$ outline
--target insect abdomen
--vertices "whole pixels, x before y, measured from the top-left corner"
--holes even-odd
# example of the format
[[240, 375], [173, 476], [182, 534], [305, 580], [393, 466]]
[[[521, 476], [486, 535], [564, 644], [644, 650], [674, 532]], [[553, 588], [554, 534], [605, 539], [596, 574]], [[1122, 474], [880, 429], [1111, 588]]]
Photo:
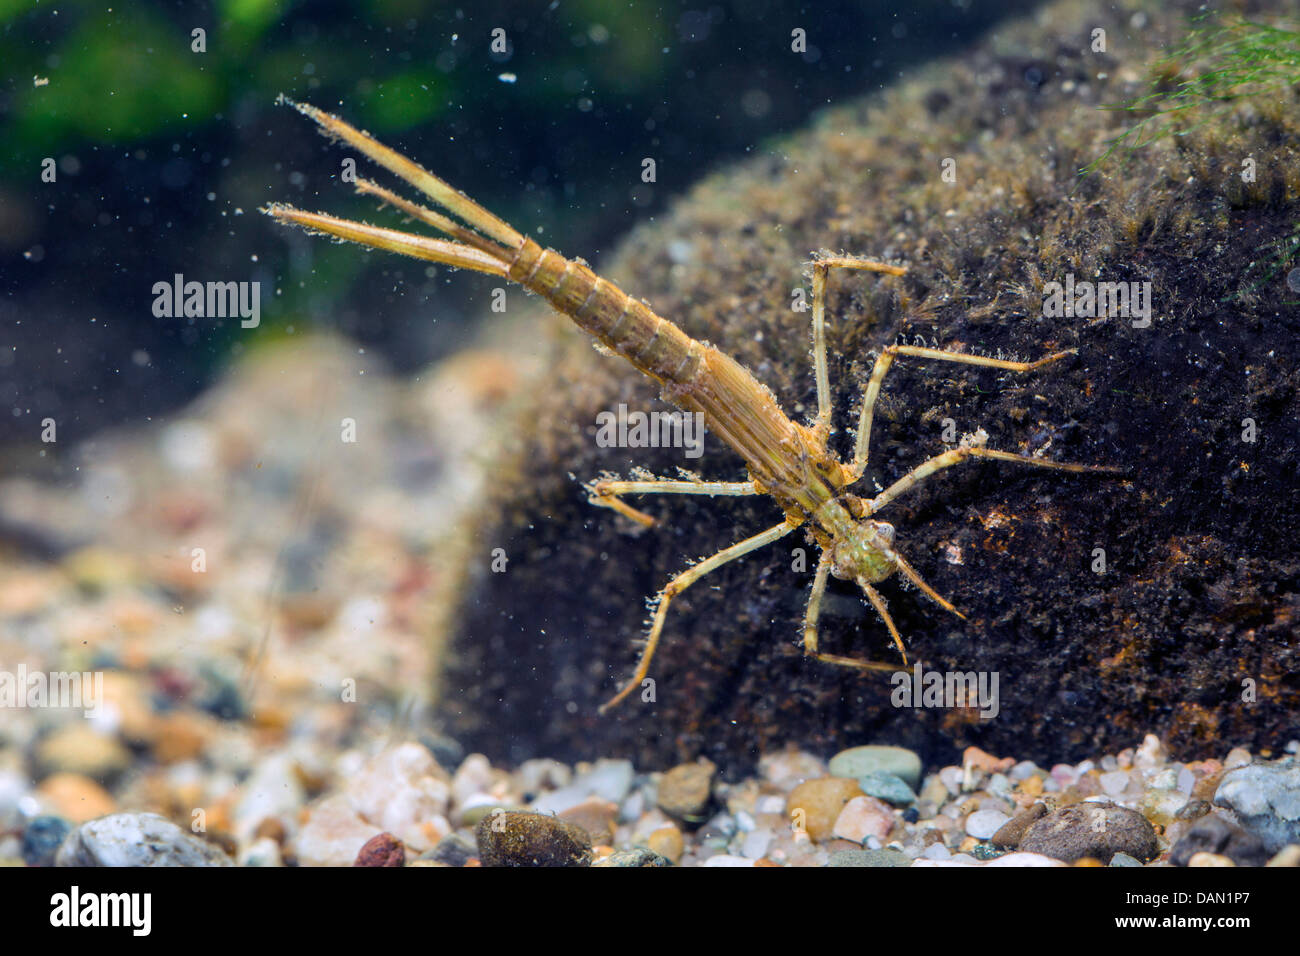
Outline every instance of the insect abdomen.
[[525, 239], [507, 273], [508, 277], [544, 297], [560, 312], [572, 318], [579, 326], [626, 359], [640, 371], [663, 383], [688, 384], [694, 382], [700, 371], [702, 346], [669, 321], [657, 315], [648, 307], [597, 275], [583, 263], [568, 259], [553, 250], [543, 248], [531, 239]]

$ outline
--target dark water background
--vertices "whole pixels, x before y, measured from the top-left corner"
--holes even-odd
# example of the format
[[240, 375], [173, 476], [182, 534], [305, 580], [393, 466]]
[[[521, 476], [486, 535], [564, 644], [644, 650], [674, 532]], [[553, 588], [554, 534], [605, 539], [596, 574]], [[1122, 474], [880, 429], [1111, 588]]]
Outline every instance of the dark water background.
[[[0, 443], [35, 443], [44, 417], [57, 418], [62, 449], [109, 424], [147, 422], [198, 394], [231, 357], [279, 337], [322, 327], [341, 331], [404, 372], [414, 370], [465, 342], [472, 319], [484, 313], [490, 280], [439, 270], [432, 278], [414, 263], [312, 240], [274, 225], [256, 210], [271, 199], [385, 222], [337, 179], [340, 157], [300, 117], [273, 104], [280, 91], [340, 113], [423, 163], [503, 217], [561, 250], [595, 260], [636, 222], [653, 216], [704, 174], [785, 131], [800, 128], [821, 106], [888, 85], [904, 68], [959, 48], [1001, 18], [1020, 14], [1034, 3], [926, 0], [903, 6], [886, 2], [662, 4], [597, 2], [433, 4], [388, 0], [343, 4], [232, 0], [216, 3], [47, 4], [0, 2], [0, 305]], [[261, 282], [261, 325], [243, 330], [237, 320], [155, 318], [152, 286], [178, 274], [189, 280]], [[641, 183], [643, 158], [656, 159], [657, 182]], [[806, 30], [807, 52], [791, 51], [794, 29]], [[489, 48], [496, 28], [506, 31], [507, 53]], [[31, 456], [12, 456], [5, 471], [28, 470]], [[46, 158], [56, 163], [55, 182], [41, 180]], [[195, 29], [203, 29], [206, 52], [193, 51]]]

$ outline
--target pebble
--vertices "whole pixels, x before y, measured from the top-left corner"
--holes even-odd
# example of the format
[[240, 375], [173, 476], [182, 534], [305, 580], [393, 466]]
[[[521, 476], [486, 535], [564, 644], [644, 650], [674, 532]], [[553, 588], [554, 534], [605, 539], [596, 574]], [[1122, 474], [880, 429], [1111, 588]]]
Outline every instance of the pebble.
[[1150, 860], [1157, 852], [1157, 837], [1151, 825], [1140, 813], [1109, 803], [1089, 802], [1066, 807], [1048, 814], [1030, 826], [1019, 844], [1020, 851], [1037, 853], [1068, 862], [1090, 857], [1107, 864], [1115, 853], [1121, 851], [1139, 860]]
[[788, 792], [800, 783], [828, 775], [825, 763], [817, 757], [790, 747], [783, 751], [761, 757], [758, 766], [759, 774], [777, 789]]
[[388, 831], [418, 853], [430, 849], [452, 829], [444, 814], [449, 810], [450, 786], [446, 773], [424, 746], [416, 743], [404, 743], [386, 750], [370, 761], [346, 787], [347, 799], [360, 817], [380, 831]]
[[629, 760], [600, 759], [589, 769], [575, 778], [574, 785], [587, 791], [587, 795], [595, 795], [612, 802], [619, 803], [626, 797], [631, 790], [634, 777], [634, 768]]
[[716, 767], [712, 762], [702, 760], [697, 762], [677, 765], [662, 776], [658, 786], [657, 804], [660, 809], [673, 818], [689, 823], [698, 823], [704, 821], [709, 806]]
[[1129, 774], [1124, 771], [1117, 770], [1112, 772], [1103, 773], [1099, 779], [1103, 792], [1112, 797], [1119, 797], [1129, 785]]
[[452, 834], [443, 838], [434, 849], [421, 855], [419, 859], [454, 867], [463, 867], [473, 858], [477, 857], [477, 848], [474, 843], [459, 834]]
[[892, 809], [886, 804], [872, 797], [863, 795], [852, 798], [844, 805], [833, 826], [832, 836], [863, 845], [872, 836], [883, 842], [888, 836], [894, 825], [894, 817]]
[[[1300, 762], [1292, 757], [1270, 763], [1246, 765], [1225, 771], [1212, 801], [1217, 805], [1232, 809], [1246, 829], [1258, 835], [1270, 853], [1276, 853], [1289, 844], [1300, 844]], [[1231, 766], [1231, 753], [1225, 767]]]
[[979, 840], [987, 840], [995, 836], [1003, 826], [1010, 822], [1010, 818], [1005, 814], [996, 810], [979, 810], [969, 815], [966, 820], [965, 831], [968, 835]]
[[1283, 848], [1266, 864], [1269, 867], [1300, 867], [1300, 845], [1293, 844]]
[[542, 794], [533, 801], [532, 810], [542, 813], [557, 814], [574, 807], [593, 795], [617, 804], [622, 802], [630, 791], [634, 775], [632, 764], [624, 760], [599, 760], [592, 768], [576, 777], [571, 784]]
[[1145, 864], [1123, 852], [1116, 852], [1110, 862], [1110, 866], [1115, 867], [1141, 867]]
[[814, 842], [822, 842], [830, 837], [840, 814], [849, 801], [863, 795], [855, 779], [832, 776], [807, 781], [797, 786], [790, 794], [786, 802], [786, 817], [797, 827], [802, 820], [803, 828]]
[[1037, 820], [1046, 814], [1048, 808], [1042, 803], [1035, 803], [1017, 813], [993, 834], [991, 841], [995, 846], [1014, 848], [1018, 846], [1028, 828]]
[[647, 844], [650, 849], [675, 864], [681, 861], [684, 850], [684, 838], [681, 831], [675, 826], [664, 826], [653, 831], [646, 840]]
[[673, 865], [670, 860], [645, 847], [638, 847], [629, 849], [617, 850], [592, 865], [596, 867], [665, 867]]
[[526, 794], [537, 794], [543, 791], [558, 789], [569, 785], [572, 780], [572, 773], [567, 765], [552, 759], [531, 759], [523, 762], [515, 773], [522, 791]]
[[279, 842], [270, 837], [261, 837], [256, 839], [243, 850], [239, 857], [239, 865], [249, 867], [269, 868], [284, 866]]
[[769, 831], [756, 831], [745, 834], [741, 844], [740, 855], [750, 859], [759, 859], [766, 855], [773, 841], [773, 836]]
[[1226, 856], [1242, 866], [1262, 866], [1268, 861], [1270, 854], [1260, 837], [1237, 826], [1218, 813], [1209, 813], [1198, 819], [1174, 845], [1169, 855], [1170, 862], [1175, 866], [1188, 866], [1192, 857], [1201, 853], [1206, 853]]
[[1222, 855], [1206, 852], [1198, 852], [1191, 857], [1187, 865], [1189, 867], [1235, 867], [1236, 865], [1231, 858]]
[[576, 824], [586, 830], [593, 845], [607, 845], [613, 842], [615, 821], [618, 811], [618, 805], [594, 796], [571, 808], [559, 815], [561, 819]]
[[964, 855], [945, 860], [930, 859], [923, 857], [913, 861], [912, 866], [918, 867], [980, 866], [997, 868], [1008, 867], [1062, 867], [1068, 864], [1052, 857], [1030, 852], [1016, 852], [1003, 855], [989, 861], [979, 861]]
[[1155, 734], [1146, 734], [1142, 744], [1136, 750], [1134, 756], [1134, 765], [1143, 770], [1150, 770], [1162, 766], [1167, 759], [1168, 753], [1160, 740]]
[[914, 752], [901, 746], [867, 745], [848, 749], [840, 752], [831, 759], [828, 773], [833, 777], [859, 778], [874, 772], [884, 772], [891, 773], [903, 780], [913, 790], [919, 786], [922, 767], [920, 757]]
[[374, 836], [363, 845], [353, 863], [353, 867], [403, 867], [405, 863], [405, 850], [401, 842], [391, 834], [385, 832]]
[[76, 773], [59, 772], [45, 778], [37, 788], [37, 794], [52, 812], [77, 825], [113, 813], [117, 808], [114, 799], [101, 785], [88, 777]]
[[484, 818], [474, 830], [481, 864], [490, 867], [505, 866], [546, 867], [573, 866], [589, 866], [592, 861], [592, 844], [586, 831], [581, 827], [548, 815], [524, 811], [503, 811]]
[[308, 810], [308, 818], [292, 844], [295, 855], [302, 866], [350, 866], [366, 842], [383, 831], [365, 820], [357, 813], [346, 794], [334, 794], [315, 804]]
[[1153, 788], [1147, 790], [1141, 797], [1140, 805], [1143, 813], [1150, 822], [1157, 826], [1166, 827], [1176, 819], [1179, 812], [1189, 801], [1188, 796], [1177, 789]]
[[21, 845], [21, 857], [28, 866], [53, 867], [58, 849], [72, 829], [72, 824], [67, 820], [59, 816], [45, 815], [32, 819], [23, 831]]
[[747, 858], [725, 854], [718, 854], [707, 859], [702, 865], [706, 867], [753, 867], [757, 861]]
[[35, 755], [37, 762], [48, 772], [69, 772], [96, 779], [104, 779], [122, 771], [131, 763], [130, 752], [116, 737], [96, 731], [82, 721], [58, 728], [37, 744]]
[[874, 771], [858, 778], [858, 785], [865, 794], [896, 806], [907, 806], [916, 802], [917, 796], [904, 780], [895, 774], [885, 771]]
[[289, 753], [278, 752], [266, 756], [257, 763], [248, 779], [241, 785], [238, 798], [232, 811], [233, 829], [238, 838], [246, 840], [268, 819], [292, 818], [307, 801], [305, 790], [296, 771], [296, 762]]
[[857, 849], [855, 850], [843, 850], [832, 853], [827, 865], [834, 867], [908, 867], [913, 863], [902, 851], [891, 849]]
[[452, 801], [458, 806], [463, 805], [470, 797], [489, 792], [495, 777], [489, 759], [481, 753], [475, 753], [466, 757], [457, 769], [452, 779], [450, 789]]
[[1012, 758], [998, 758], [974, 746], [969, 746], [964, 750], [962, 762], [963, 768], [972, 767], [990, 774], [1003, 773], [1011, 769], [1017, 762]]
[[148, 813], [120, 813], [83, 824], [72, 831], [57, 852], [56, 866], [123, 867], [147, 867], [176, 866], [195, 867], [230, 866], [234, 863], [219, 847], [186, 831], [159, 815]]
[[1194, 821], [1211, 812], [1212, 808], [1211, 804], [1203, 800], [1197, 799], [1190, 799], [1179, 808], [1175, 815], [1176, 820], [1185, 821]]

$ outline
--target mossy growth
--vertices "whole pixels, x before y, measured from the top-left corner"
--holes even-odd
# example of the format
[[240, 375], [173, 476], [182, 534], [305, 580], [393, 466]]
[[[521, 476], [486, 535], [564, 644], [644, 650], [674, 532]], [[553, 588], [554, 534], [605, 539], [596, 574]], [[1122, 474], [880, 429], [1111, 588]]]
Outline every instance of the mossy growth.
[[[654, 666], [655, 702], [633, 698], [604, 718], [595, 711], [632, 672], [647, 598], [683, 567], [779, 520], [767, 499], [642, 498], [663, 524], [647, 531], [585, 501], [581, 480], [642, 466], [666, 476], [682, 465], [718, 481], [744, 479], [742, 462], [714, 439], [697, 461], [671, 449], [603, 449], [595, 441], [597, 413], [617, 407], [664, 410], [652, 385], [560, 323], [553, 360], [509, 425], [510, 446], [493, 465], [496, 489], [448, 565], [465, 569], [449, 606], [438, 705], [452, 733], [495, 758], [629, 756], [650, 768], [705, 754], [728, 773], [751, 766], [761, 752], [790, 743], [822, 751], [865, 742], [905, 744], [938, 761], [968, 744], [1043, 761], [1077, 759], [1161, 733], [1182, 758], [1219, 754], [1233, 743], [1277, 748], [1293, 735], [1300, 662], [1294, 637], [1300, 616], [1300, 514], [1296, 506], [1300, 443], [1300, 321], [1283, 274], [1259, 283], [1260, 250], [1293, 237], [1300, 205], [1300, 102], [1294, 86], [1226, 103], [1201, 123], [1110, 156], [1086, 178], [1078, 174], [1124, 131], [1127, 115], [1098, 107], [1143, 95], [1166, 53], [1185, 40], [1190, 3], [1125, 2], [1106, 8], [1064, 0], [867, 100], [827, 111], [804, 132], [700, 183], [664, 221], [639, 227], [600, 271], [693, 335], [719, 345], [753, 370], [795, 418], [815, 411], [808, 313], [792, 308], [810, 254], [823, 248], [907, 263], [902, 279], [836, 275], [828, 308], [837, 449], [848, 456], [856, 407], [878, 348], [898, 339], [1024, 359], [1076, 347], [1078, 356], [1028, 376], [900, 360], [878, 404], [868, 485], [884, 486], [942, 448], [945, 418], [962, 433], [985, 429], [990, 447], [1130, 468], [1124, 481], [975, 463], [931, 479], [889, 509], [901, 549], [931, 584], [970, 616], [964, 623], [892, 579], [882, 586], [911, 655], [929, 670], [997, 673], [999, 712], [987, 720], [970, 708], [896, 708], [888, 675], [851, 672], [802, 658], [799, 626], [817, 554], [798, 534], [716, 572], [675, 600]], [[885, 661], [897, 660], [881, 622], [851, 586], [833, 581], [822, 611], [822, 649]], [[1062, 314], [1044, 307], [1048, 292], [1072, 281], [1150, 283], [1151, 320]], [[1269, 24], [1284, 3], [1246, 3], [1252, 20]], [[504, 574], [490, 571], [492, 548], [510, 557]], [[1107, 52], [1094, 51], [1094, 29], [1106, 29]]]

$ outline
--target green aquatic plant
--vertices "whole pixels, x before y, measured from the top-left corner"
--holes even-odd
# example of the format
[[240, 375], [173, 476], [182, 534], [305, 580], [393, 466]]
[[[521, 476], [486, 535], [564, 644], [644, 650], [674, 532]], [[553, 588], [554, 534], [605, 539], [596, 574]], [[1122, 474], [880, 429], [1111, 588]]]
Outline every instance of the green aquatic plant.
[[[1101, 109], [1128, 112], [1141, 118], [1108, 142], [1106, 151], [1080, 170], [1081, 179], [1098, 170], [1111, 155], [1122, 148], [1131, 155], [1167, 135], [1184, 136], [1248, 101], [1274, 106], [1286, 102], [1300, 82], [1300, 31], [1239, 18], [1226, 22], [1210, 21], [1211, 14], [1202, 14], [1192, 22], [1202, 24], [1191, 31], [1184, 42], [1150, 66], [1151, 92], [1124, 102], [1104, 105]], [[1257, 272], [1255, 279], [1219, 300], [1240, 304], [1292, 266], [1300, 247], [1300, 222], [1290, 236], [1258, 246], [1260, 259], [1250, 263], [1245, 272]]]
[[[1102, 109], [1128, 112], [1141, 117], [1135, 123], [1110, 141], [1105, 152], [1081, 170], [1081, 176], [1093, 173], [1120, 147], [1133, 153], [1167, 134], [1184, 135], [1242, 101], [1268, 96], [1283, 97], [1300, 82], [1300, 31], [1241, 19], [1194, 28], [1183, 43], [1151, 65], [1152, 90], [1127, 102], [1104, 105]], [[1202, 15], [1193, 22], [1206, 22], [1209, 15]]]

